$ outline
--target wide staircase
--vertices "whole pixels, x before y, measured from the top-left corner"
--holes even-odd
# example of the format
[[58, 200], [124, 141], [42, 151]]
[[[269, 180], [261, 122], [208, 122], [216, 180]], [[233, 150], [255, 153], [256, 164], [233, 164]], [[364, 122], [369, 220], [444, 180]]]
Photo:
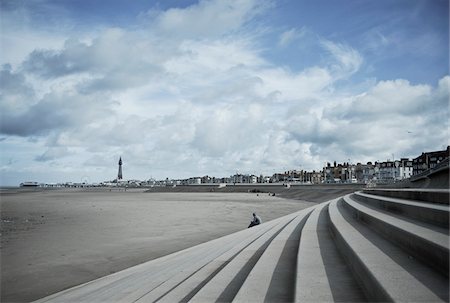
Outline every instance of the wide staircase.
[[55, 294], [37, 301], [40, 302], [251, 302], [369, 302], [380, 301], [409, 302], [449, 302], [449, 190], [384, 190], [366, 189], [303, 210], [275, 220], [157, 259], [130, 268]]

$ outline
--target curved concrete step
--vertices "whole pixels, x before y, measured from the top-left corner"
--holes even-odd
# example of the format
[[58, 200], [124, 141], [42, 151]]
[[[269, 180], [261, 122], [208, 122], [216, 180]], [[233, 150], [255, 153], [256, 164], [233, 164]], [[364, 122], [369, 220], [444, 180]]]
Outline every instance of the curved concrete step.
[[[283, 220], [275, 220], [267, 223], [272, 224], [271, 228], [267, 229], [263, 232], [259, 232], [257, 237], [252, 236], [251, 238], [237, 246], [200, 268], [176, 285], [169, 291], [162, 293], [158, 291], [142, 298], [143, 302], [153, 301], [164, 302], [188, 302], [201, 289], [230, 263], [238, 263], [246, 259], [242, 257], [258, 251], [263, 246], [273, 237], [273, 235], [278, 233], [282, 227], [296, 216], [292, 216], [283, 217]], [[260, 226], [257, 226], [251, 229], [248, 229], [249, 232], [255, 233]], [[262, 223], [261, 227], [265, 225]], [[175, 278], [179, 280], [176, 276]]]
[[297, 261], [297, 272], [296, 283], [295, 302], [365, 302], [367, 300], [362, 290], [357, 283], [339, 252], [331, 236], [329, 223], [328, 206], [329, 202], [325, 202], [318, 206], [310, 215], [302, 231]]
[[377, 207], [383, 209], [411, 218], [448, 229], [449, 225], [449, 220], [450, 210], [449, 206], [442, 204], [435, 204], [389, 197], [385, 197], [378, 195], [369, 194], [361, 192], [354, 193], [354, 198], [357, 200]]
[[329, 211], [331, 227], [336, 239], [336, 244], [343, 255], [356, 278], [365, 291], [366, 295], [370, 301], [419, 302], [448, 302], [448, 279], [420, 263], [412, 259], [399, 248], [381, 237], [367, 227], [355, 221], [350, 214], [347, 214], [340, 201], [332, 201], [329, 206]]
[[400, 216], [394, 216], [386, 212], [368, 207], [355, 201], [349, 194], [343, 198], [344, 206], [349, 206], [353, 212], [357, 215], [358, 219], [363, 221], [373, 228], [377, 232], [381, 234], [389, 240], [404, 248], [408, 253], [433, 267], [444, 275], [448, 275], [449, 265], [449, 239], [445, 229], [432, 226], [425, 227], [408, 221], [403, 220]]
[[[191, 277], [201, 271], [203, 272], [207, 272], [211, 271], [208, 276], [212, 274], [233, 258], [246, 247], [266, 233], [277, 226], [277, 221], [273, 221], [263, 225], [256, 226], [254, 230], [248, 230], [235, 234], [240, 236], [235, 243], [229, 246], [218, 245], [220, 255], [216, 254], [203, 258], [197, 262], [186, 264], [187, 266], [183, 268], [180, 267], [177, 272], [161, 282], [156, 288], [150, 289], [143, 288], [144, 293], [136, 302], [152, 302], [160, 300], [170, 293], [175, 293], [174, 290]], [[186, 291], [184, 295], [186, 297]]]
[[312, 209], [308, 209], [303, 211], [282, 230], [271, 242], [253, 268], [234, 299], [233, 302], [293, 302], [295, 291], [295, 286], [296, 268], [292, 265], [296, 263], [299, 243], [303, 226], [311, 213]]
[[449, 205], [450, 189], [407, 189], [364, 189], [363, 192], [370, 194], [383, 196], [395, 198], [406, 199], [410, 200], [423, 201], [430, 203], [444, 204]]
[[[244, 283], [248, 278], [250, 273], [265, 252], [275, 239], [288, 228], [309, 214], [313, 210], [310, 208], [298, 212], [295, 217], [275, 233], [260, 241], [255, 241], [255, 245], [250, 246], [237, 256], [219, 272], [202, 288], [195, 294], [191, 300], [191, 302], [213, 302], [217, 301], [224, 302], [229, 302], [234, 299]], [[261, 291], [265, 292], [266, 290], [264, 286], [261, 286]]]

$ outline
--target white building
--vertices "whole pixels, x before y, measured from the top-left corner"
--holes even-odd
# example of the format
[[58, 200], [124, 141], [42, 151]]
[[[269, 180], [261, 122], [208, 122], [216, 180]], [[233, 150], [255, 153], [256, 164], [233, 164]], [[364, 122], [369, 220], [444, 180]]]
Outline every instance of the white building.
[[190, 179], [189, 177], [188, 184], [195, 185], [200, 185], [201, 183], [201, 178], [199, 177], [191, 177]]
[[412, 176], [413, 169], [412, 165], [412, 161], [406, 158], [401, 158], [403, 159], [393, 161], [377, 162], [375, 165], [375, 171], [376, 179], [382, 181], [396, 181], [406, 179]]
[[398, 180], [406, 179], [412, 176], [413, 172], [413, 161], [406, 158], [403, 158], [399, 160], [401, 161], [396, 161], [396, 172], [394, 176], [395, 179]]

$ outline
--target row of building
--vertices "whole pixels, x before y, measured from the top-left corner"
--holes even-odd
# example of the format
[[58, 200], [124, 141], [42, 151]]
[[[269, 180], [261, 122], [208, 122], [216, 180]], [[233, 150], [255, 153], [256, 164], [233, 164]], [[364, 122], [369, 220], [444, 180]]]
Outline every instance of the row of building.
[[398, 181], [429, 172], [441, 164], [448, 163], [450, 147], [448, 147], [444, 150], [428, 152], [424, 152], [417, 157], [412, 159], [404, 158], [397, 160], [389, 160], [381, 162], [380, 161], [354, 164], [348, 163], [337, 164], [335, 161], [332, 166], [329, 162], [322, 170], [322, 176], [314, 172], [305, 174], [314, 176], [310, 179], [312, 183], [368, 183], [372, 182], [383, 183], [394, 182]]
[[267, 176], [250, 174], [236, 174], [229, 177], [218, 178], [209, 176], [197, 177], [192, 177], [187, 179], [163, 180], [157, 180], [151, 179], [146, 181], [134, 180], [122, 180], [122, 159], [119, 160], [119, 165], [118, 178], [113, 181], [107, 181], [97, 184], [75, 183], [42, 184], [35, 182], [25, 182], [20, 185], [23, 187], [77, 187], [118, 186], [131, 187], [154, 186], [196, 185], [207, 184], [244, 184], [267, 183], [289, 183], [310, 184], [333, 183], [385, 183], [394, 182], [427, 173], [442, 164], [448, 164], [450, 145], [444, 150], [428, 152], [424, 152], [414, 159], [402, 158], [400, 160], [368, 162], [366, 164], [358, 163], [355, 164], [347, 162], [341, 163], [328, 163], [319, 171], [291, 170], [280, 173], [275, 173], [271, 176]]
[[359, 163], [354, 164], [349, 162], [339, 163], [327, 163], [321, 171], [291, 170], [280, 173], [275, 173], [271, 176], [267, 176], [250, 174], [236, 174], [229, 177], [219, 178], [207, 176], [199, 177], [193, 177], [188, 179], [153, 181], [147, 181], [153, 185], [185, 185], [216, 184], [236, 184], [275, 183], [293, 183], [310, 184], [333, 183], [385, 183], [394, 182], [409, 178], [423, 173], [433, 169], [441, 163], [449, 160], [449, 145], [447, 149], [438, 151], [424, 152], [419, 156], [413, 159], [403, 158], [396, 160], [369, 162], [365, 164]]

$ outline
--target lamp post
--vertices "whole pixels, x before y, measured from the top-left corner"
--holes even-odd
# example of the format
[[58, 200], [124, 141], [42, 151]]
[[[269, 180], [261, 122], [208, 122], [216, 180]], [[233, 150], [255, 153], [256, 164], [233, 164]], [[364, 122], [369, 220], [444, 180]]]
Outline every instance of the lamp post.
[[347, 165], [348, 166], [349, 176], [349, 183], [352, 183], [352, 173], [351, 166], [350, 162], [351, 164], [351, 160], [349, 157]]

